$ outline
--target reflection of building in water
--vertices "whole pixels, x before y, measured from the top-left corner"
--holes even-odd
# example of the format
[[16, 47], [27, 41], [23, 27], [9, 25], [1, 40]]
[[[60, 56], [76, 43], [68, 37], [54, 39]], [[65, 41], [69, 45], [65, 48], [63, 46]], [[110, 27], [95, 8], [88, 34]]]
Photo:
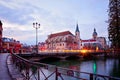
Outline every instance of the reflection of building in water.
[[94, 27], [94, 31], [92, 36], [94, 37], [91, 39], [86, 40], [82, 40], [82, 48], [85, 49], [94, 49], [92, 50], [101, 49], [105, 49], [107, 46], [105, 37], [98, 37], [97, 33], [95, 28]]
[[[92, 61], [86, 61], [81, 63], [80, 66], [80, 72], [86, 72], [96, 74], [106, 75], [107, 74], [106, 71], [106, 61], [102, 60], [96, 60], [98, 61], [94, 60], [96, 61], [90, 60]], [[89, 75], [85, 74], [81, 74], [79, 75], [83, 78], [87, 78], [89, 80]]]
[[80, 70], [79, 66], [75, 66], [73, 65], [68, 67], [70, 68], [68, 69], [72, 69], [74, 72], [73, 71], [73, 75], [79, 78], [80, 77], [80, 73], [79, 72], [75, 72], [74, 70], [80, 71]]

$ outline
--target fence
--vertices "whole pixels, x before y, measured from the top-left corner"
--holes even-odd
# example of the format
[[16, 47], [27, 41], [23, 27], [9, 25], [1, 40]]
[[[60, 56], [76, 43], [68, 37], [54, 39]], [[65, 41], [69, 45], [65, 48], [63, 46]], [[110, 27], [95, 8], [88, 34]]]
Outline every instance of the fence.
[[24, 80], [120, 80], [120, 78], [118, 78], [107, 76], [96, 74], [89, 73], [85, 72], [81, 72], [76, 70], [69, 69], [55, 66], [56, 65], [51, 65], [42, 63], [34, 62], [27, 60], [17, 55], [13, 54], [12, 55], [11, 53], [13, 62], [16, 66], [16, 68], [18, 68], [20, 72], [24, 75]]

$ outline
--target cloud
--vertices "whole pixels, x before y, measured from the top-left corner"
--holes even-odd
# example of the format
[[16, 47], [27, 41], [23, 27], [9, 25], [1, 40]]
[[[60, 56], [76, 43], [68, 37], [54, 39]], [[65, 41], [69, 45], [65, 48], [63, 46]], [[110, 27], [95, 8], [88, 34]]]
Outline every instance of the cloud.
[[[74, 34], [77, 22], [78, 22], [81, 36], [82, 39], [86, 39], [91, 37], [94, 26], [95, 27], [100, 35], [101, 36], [106, 36], [107, 31], [106, 28], [107, 26], [105, 22], [104, 22], [107, 18], [107, 12], [104, 10], [107, 8], [106, 5], [107, 2], [102, 0], [101, 1], [91, 0], [70, 0], [51, 0], [53, 1], [45, 0], [31, 0], [33, 1], [25, 0], [9, 0], [11, 1], [6, 0], [0, 0], [0, 17], [3, 23], [4, 27], [4, 36], [11, 37], [15, 38], [23, 42], [30, 44], [34, 43], [35, 37], [35, 30], [33, 27], [33, 22], [37, 22], [41, 24], [38, 34], [40, 36], [39, 39], [41, 41], [45, 41], [45, 40], [49, 34], [63, 31], [68, 30], [69, 30]], [[5, 2], [7, 1], [7, 3]], [[106, 32], [103, 32], [104, 31]]]

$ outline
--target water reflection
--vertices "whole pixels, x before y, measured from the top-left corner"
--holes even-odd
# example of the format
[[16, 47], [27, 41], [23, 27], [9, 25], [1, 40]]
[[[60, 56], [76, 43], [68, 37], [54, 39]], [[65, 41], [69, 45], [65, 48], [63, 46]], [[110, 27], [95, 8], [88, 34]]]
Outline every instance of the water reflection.
[[[66, 59], [66, 61], [62, 61], [50, 62], [44, 62], [46, 63], [55, 65], [68, 68], [71, 69], [78, 70], [82, 72], [87, 72], [91, 73], [98, 74], [106, 75], [116, 77], [120, 77], [120, 73], [119, 75], [120, 71], [120, 59], [101, 59], [97, 60], [71, 60], [67, 61]], [[77, 74], [76, 74], [76, 75], [80, 76]]]

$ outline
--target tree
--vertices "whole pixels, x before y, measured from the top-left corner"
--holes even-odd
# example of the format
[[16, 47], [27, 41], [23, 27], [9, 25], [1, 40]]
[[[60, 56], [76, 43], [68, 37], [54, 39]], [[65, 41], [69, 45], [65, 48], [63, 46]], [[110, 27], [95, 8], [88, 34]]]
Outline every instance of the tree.
[[108, 30], [109, 38], [108, 36], [109, 39], [112, 43], [112, 47], [117, 48], [115, 49], [120, 49], [120, 0], [109, 0], [109, 25]]

